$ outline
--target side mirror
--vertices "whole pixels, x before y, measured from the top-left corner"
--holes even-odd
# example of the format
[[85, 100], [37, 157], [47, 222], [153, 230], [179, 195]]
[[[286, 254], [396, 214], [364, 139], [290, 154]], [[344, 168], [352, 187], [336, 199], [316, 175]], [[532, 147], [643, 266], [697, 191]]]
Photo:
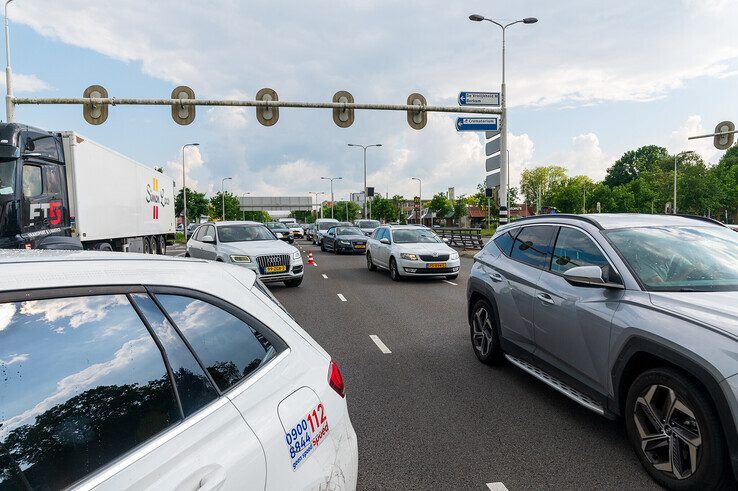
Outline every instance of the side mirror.
[[281, 239], [283, 238], [283, 234], [279, 232], [274, 232], [275, 235], [277, 239]]
[[205, 243], [209, 243], [213, 244], [215, 243], [215, 239], [210, 235], [205, 235], [201, 240], [201, 242]]
[[381, 240], [380, 238], [380, 243], [387, 245], [391, 244], [390, 243], [390, 240], [386, 238], [382, 238]]
[[563, 275], [568, 282], [576, 286], [588, 286], [609, 288], [624, 289], [622, 284], [606, 281], [602, 276], [602, 269], [597, 266], [578, 266], [565, 271]]
[[443, 239], [442, 237], [443, 242], [447, 244], [451, 242], [450, 241], [448, 238], [444, 237]]

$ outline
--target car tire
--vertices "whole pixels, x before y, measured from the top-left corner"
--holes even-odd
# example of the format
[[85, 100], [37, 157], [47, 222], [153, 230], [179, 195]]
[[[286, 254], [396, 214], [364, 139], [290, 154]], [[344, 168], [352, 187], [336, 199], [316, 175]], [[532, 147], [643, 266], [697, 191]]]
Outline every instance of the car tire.
[[284, 282], [284, 283], [286, 287], [297, 287], [302, 283], [303, 279], [302, 275], [301, 277], [297, 278], [298, 279], [288, 280]]
[[402, 276], [400, 275], [397, 263], [394, 257], [391, 257], [390, 260], [389, 268], [390, 272], [390, 276], [393, 281], [398, 281], [396, 282], [402, 281]]
[[322, 252], [326, 252], [325, 244], [324, 241], [321, 241], [320, 244], [320, 249]]
[[[726, 455], [727, 453], [721, 423], [711, 400], [702, 387], [682, 372], [676, 369], [661, 367], [646, 371], [637, 377], [629, 388], [624, 413], [627, 434], [633, 448], [645, 469], [656, 482], [669, 489], [681, 490], [694, 489], [724, 489], [730, 485]], [[675, 447], [680, 449], [681, 460], [675, 461]], [[668, 401], [673, 401], [669, 406], [667, 418], [664, 408]], [[644, 435], [651, 437], [648, 443], [643, 442]], [[690, 460], [694, 453], [696, 463]], [[694, 445], [698, 438], [700, 445]], [[691, 440], [692, 444], [687, 443], [685, 439]]]
[[158, 237], [159, 241], [158, 253], [162, 255], [166, 255], [167, 249], [167, 243], [166, 239], [163, 235]]
[[188, 258], [191, 257], [189, 253], [187, 251], [184, 256], [184, 257]]
[[446, 278], [448, 280], [453, 280], [458, 278], [458, 274], [453, 274], [451, 275], [447, 275]]
[[369, 251], [366, 252], [367, 269], [370, 271], [376, 271], [378, 267], [374, 264]]
[[499, 327], [496, 314], [490, 303], [485, 299], [480, 299], [473, 305], [469, 321], [472, 346], [475, 354], [480, 361], [489, 365], [498, 365], [502, 363], [504, 359], [504, 354], [501, 347], [500, 338]]

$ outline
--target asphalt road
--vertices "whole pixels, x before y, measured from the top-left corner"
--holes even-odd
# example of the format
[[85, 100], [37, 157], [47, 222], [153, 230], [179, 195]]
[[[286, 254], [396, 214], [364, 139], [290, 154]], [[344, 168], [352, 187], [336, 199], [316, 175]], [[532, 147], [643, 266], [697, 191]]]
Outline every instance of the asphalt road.
[[[368, 272], [364, 256], [334, 256], [299, 240], [302, 250], [312, 249], [317, 266], [306, 266], [306, 276], [300, 288], [269, 287], [296, 319], [339, 363], [346, 383], [349, 408], [359, 441], [359, 488], [364, 489], [485, 489], [485, 483], [502, 483], [510, 489], [533, 488], [656, 488], [629, 447], [622, 424], [595, 415], [514, 367], [491, 368], [478, 362], [472, 351], [466, 317], [465, 287], [472, 259], [462, 258], [462, 272], [454, 284], [427, 278], [397, 283], [391, 281], [387, 272]], [[392, 353], [384, 354], [371, 337], [376, 335]]]

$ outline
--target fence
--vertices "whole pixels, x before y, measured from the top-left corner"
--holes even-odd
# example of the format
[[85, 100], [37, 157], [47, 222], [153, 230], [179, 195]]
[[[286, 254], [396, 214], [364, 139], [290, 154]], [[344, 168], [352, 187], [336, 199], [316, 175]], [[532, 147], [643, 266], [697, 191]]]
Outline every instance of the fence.
[[484, 244], [481, 233], [481, 229], [477, 228], [442, 228], [433, 228], [433, 231], [442, 238], [447, 240], [449, 244], [464, 249], [481, 249]]

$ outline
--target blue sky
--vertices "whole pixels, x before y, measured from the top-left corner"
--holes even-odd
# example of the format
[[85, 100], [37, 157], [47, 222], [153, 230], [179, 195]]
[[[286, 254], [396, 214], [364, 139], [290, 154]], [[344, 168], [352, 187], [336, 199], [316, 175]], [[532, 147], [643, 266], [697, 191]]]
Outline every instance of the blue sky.
[[[539, 24], [513, 26], [508, 32], [508, 78], [512, 183], [524, 168], [545, 164], [561, 164], [574, 173], [601, 179], [607, 167], [625, 151], [647, 144], [659, 144], [673, 151], [692, 148], [712, 163], [721, 157], [708, 140], [688, 143], [686, 136], [710, 132], [720, 120], [737, 119], [738, 42], [733, 34], [738, 27], [731, 0], [584, 1], [548, 2], [544, 0], [447, 2], [438, 0], [312, 2], [238, 1], [188, 2], [107, 1], [94, 5], [89, 1], [16, 0], [10, 5], [12, 58], [18, 96], [80, 96], [85, 87], [98, 82], [115, 97], [168, 97], [175, 85], [191, 85], [199, 97], [252, 98], [261, 87], [273, 87], [283, 100], [329, 101], [336, 90], [349, 90], [359, 102], [403, 102], [411, 92], [422, 92], [431, 104], [454, 104], [458, 90], [495, 90], [499, 89], [501, 36], [495, 25], [467, 21], [472, 12], [504, 20], [537, 16]], [[410, 196], [417, 191], [411, 176], [422, 176], [425, 197], [454, 185], [458, 194], [470, 192], [484, 177], [483, 147], [477, 134], [456, 134], [451, 116], [432, 115], [425, 130], [409, 130], [403, 113], [359, 112], [351, 129], [336, 128], [328, 110], [282, 110], [276, 127], [260, 127], [253, 109], [199, 109], [195, 123], [184, 128], [172, 123], [168, 107], [111, 108], [108, 122], [95, 128], [84, 123], [80, 107], [23, 107], [17, 108], [17, 120], [49, 129], [74, 130], [147, 164], [164, 166], [168, 174], [181, 181], [180, 147], [185, 143], [199, 140], [201, 148], [188, 150], [188, 181], [202, 191], [218, 190], [221, 177], [232, 176], [227, 189], [259, 195], [296, 195], [329, 189], [321, 175], [345, 177], [336, 187], [337, 198], [361, 188], [361, 151], [346, 147], [346, 143], [384, 143], [369, 153], [369, 183], [380, 191]]]

